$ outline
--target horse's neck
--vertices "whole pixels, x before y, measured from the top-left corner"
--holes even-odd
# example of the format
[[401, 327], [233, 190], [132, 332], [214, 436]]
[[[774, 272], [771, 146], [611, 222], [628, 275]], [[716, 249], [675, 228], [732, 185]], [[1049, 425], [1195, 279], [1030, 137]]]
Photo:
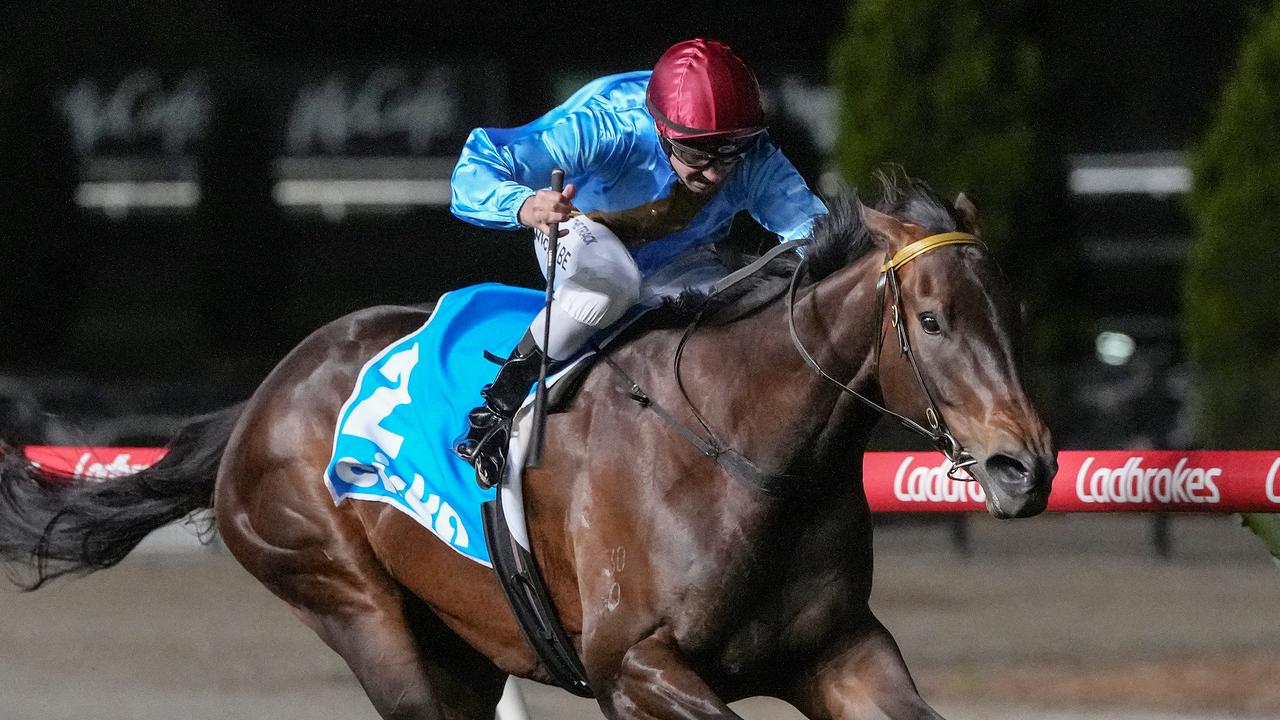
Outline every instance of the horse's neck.
[[[711, 425], [728, 431], [722, 440], [751, 457], [758, 465], [781, 472], [818, 450], [827, 457], [832, 447], [842, 448], [844, 457], [830, 457], [837, 462], [852, 460], [865, 444], [865, 434], [877, 419], [858, 403], [840, 402], [844, 393], [810, 369], [794, 346], [787, 325], [788, 304], [783, 299], [761, 312], [724, 328], [720, 347], [706, 351], [716, 353], [725, 375], [718, 387], [729, 396]], [[876, 309], [874, 257], [865, 257], [798, 292], [794, 309], [796, 332], [819, 365], [830, 375], [864, 393], [872, 386]]]

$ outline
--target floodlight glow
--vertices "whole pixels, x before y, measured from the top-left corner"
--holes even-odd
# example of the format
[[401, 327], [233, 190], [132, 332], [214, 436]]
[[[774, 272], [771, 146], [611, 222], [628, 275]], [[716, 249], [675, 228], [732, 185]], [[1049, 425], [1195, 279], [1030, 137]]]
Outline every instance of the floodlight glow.
[[1113, 366], [1122, 366], [1129, 362], [1136, 349], [1136, 343], [1131, 337], [1123, 333], [1115, 332], [1102, 332], [1096, 337], [1095, 348], [1097, 357], [1101, 362]]

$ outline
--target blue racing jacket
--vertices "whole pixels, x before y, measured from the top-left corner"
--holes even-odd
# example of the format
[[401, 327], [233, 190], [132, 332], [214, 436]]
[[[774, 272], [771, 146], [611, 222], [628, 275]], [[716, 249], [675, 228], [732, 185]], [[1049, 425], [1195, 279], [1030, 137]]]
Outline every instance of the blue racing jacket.
[[[536, 120], [517, 128], [477, 128], [469, 135], [452, 176], [452, 213], [461, 219], [487, 228], [517, 229], [519, 208], [535, 189], [548, 187], [552, 168], [564, 168], [567, 182], [577, 185], [574, 205], [584, 212], [620, 212], [643, 206], [671, 195], [678, 179], [661, 145], [653, 120], [644, 105], [649, 70], [605, 76], [586, 85], [561, 105]], [[813, 219], [827, 210], [766, 132], [736, 167], [716, 194], [682, 228], [648, 241], [631, 251], [643, 276], [648, 276], [689, 247], [723, 239], [736, 213], [746, 209], [761, 226], [787, 240], [807, 235]]]

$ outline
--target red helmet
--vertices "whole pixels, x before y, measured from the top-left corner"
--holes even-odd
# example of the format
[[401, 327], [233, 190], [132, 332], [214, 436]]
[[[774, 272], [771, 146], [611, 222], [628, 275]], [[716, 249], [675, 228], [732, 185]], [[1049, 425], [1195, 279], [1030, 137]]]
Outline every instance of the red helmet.
[[656, 63], [647, 90], [647, 107], [653, 117], [660, 137], [671, 139], [689, 139], [719, 136], [735, 139], [757, 134], [764, 129], [763, 111], [758, 84], [753, 74], [728, 46], [721, 42], [698, 38], [678, 43], [667, 50]]

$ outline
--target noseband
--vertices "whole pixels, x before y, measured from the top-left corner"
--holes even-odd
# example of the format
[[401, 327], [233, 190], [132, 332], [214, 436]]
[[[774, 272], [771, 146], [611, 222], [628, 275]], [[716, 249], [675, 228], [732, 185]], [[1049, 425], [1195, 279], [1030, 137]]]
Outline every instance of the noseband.
[[895, 328], [901, 354], [907, 358], [919, 387], [927, 402], [926, 417], [928, 429], [907, 416], [897, 413], [854, 390], [824, 371], [804, 346], [795, 329], [794, 304], [799, 279], [808, 260], [804, 256], [794, 270], [787, 295], [788, 323], [792, 342], [803, 359], [822, 377], [881, 414], [894, 418], [906, 428], [926, 438], [952, 462], [947, 476], [954, 480], [971, 480], [973, 476], [963, 477], [957, 473], [976, 464], [976, 460], [950, 432], [922, 375], [917, 357], [912, 349], [905, 321], [899, 269], [929, 251], [951, 245], [975, 245], [986, 247], [973, 235], [961, 232], [949, 232], [926, 237], [903, 247], [881, 265], [877, 286], [877, 338], [875, 348], [875, 368], [879, 367], [882, 352], [886, 289], [890, 292], [891, 324]]

